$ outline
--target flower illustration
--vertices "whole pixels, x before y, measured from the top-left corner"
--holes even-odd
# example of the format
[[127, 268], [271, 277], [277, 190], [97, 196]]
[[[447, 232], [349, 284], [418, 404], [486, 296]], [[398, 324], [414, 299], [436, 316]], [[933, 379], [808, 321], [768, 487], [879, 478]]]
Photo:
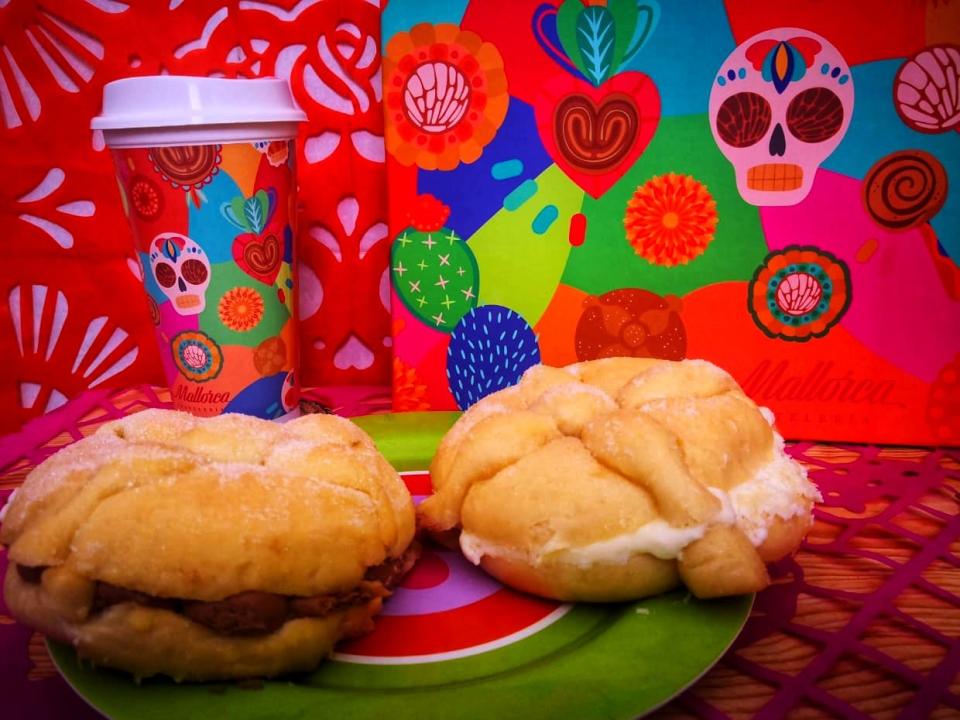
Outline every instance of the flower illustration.
[[264, 305], [262, 297], [253, 289], [249, 287], [235, 287], [226, 292], [221, 298], [218, 305], [218, 314], [224, 325], [232, 330], [239, 332], [247, 332], [255, 328], [263, 317]]
[[415, 165], [427, 170], [451, 170], [461, 163], [473, 163], [493, 138], [505, 117], [509, 99], [501, 55], [494, 45], [483, 41], [475, 34], [451, 24], [419, 24], [407, 32], [398, 33], [389, 42], [383, 59], [385, 98], [387, 113], [385, 140], [388, 151], [403, 165]]
[[140, 218], [148, 221], [157, 219], [163, 208], [162, 196], [153, 182], [141, 176], [136, 176], [130, 181], [129, 198], [132, 206]]
[[654, 264], [670, 267], [686, 263], [703, 253], [713, 239], [718, 221], [715, 201], [702, 183], [690, 176], [669, 173], [654, 177], [638, 188], [628, 202], [624, 220], [627, 238], [637, 254]]
[[751, 279], [748, 294], [748, 308], [757, 325], [767, 336], [792, 341], [803, 341], [826, 335], [830, 328], [838, 322], [850, 304], [851, 288], [848, 269], [844, 263], [829, 253], [814, 247], [789, 246], [783, 250], [770, 253]]
[[393, 412], [425, 411], [431, 408], [430, 404], [426, 399], [427, 386], [421, 382], [415, 367], [408, 366], [398, 358], [394, 357], [393, 362]]
[[203, 382], [217, 377], [222, 369], [223, 357], [219, 345], [203, 331], [186, 331], [178, 334], [171, 340], [171, 347], [175, 363], [178, 369], [186, 379], [195, 382]]
[[253, 359], [255, 368], [261, 376], [266, 377], [273, 375], [283, 370], [287, 362], [287, 348], [282, 336], [272, 336], [261, 342], [254, 351]]
[[416, 197], [414, 201], [405, 210], [404, 218], [407, 226], [412, 227], [417, 230], [427, 232], [440, 230], [445, 224], [450, 215], [450, 207], [432, 195], [424, 194]]

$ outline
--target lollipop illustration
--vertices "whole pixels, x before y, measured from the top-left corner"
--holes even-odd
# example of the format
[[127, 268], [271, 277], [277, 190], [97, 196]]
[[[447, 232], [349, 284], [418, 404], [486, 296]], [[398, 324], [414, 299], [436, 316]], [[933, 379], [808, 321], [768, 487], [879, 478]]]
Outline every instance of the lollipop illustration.
[[948, 190], [948, 176], [942, 163], [932, 155], [916, 148], [892, 153], [880, 159], [870, 169], [862, 182], [862, 196], [865, 207], [873, 220], [886, 230], [899, 233], [918, 228], [923, 237], [923, 243], [936, 269], [946, 292], [954, 299], [960, 298], [960, 274], [955, 263], [944, 251], [931, 222], [946, 202]]
[[902, 231], [924, 224], [940, 211], [946, 201], [948, 185], [946, 172], [942, 164], [933, 156], [921, 150], [906, 150], [892, 153], [882, 158], [871, 167], [863, 181], [862, 190], [864, 203], [873, 220], [889, 230]]

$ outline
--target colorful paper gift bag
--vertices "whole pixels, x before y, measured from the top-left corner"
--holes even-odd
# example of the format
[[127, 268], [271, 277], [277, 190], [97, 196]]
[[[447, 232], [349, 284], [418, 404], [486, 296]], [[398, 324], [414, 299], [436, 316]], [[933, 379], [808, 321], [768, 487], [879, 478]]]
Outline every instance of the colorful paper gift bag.
[[960, 198], [948, 179], [960, 179], [958, 87], [960, 47], [943, 39], [934, 8], [915, 3], [880, 17], [863, 1], [855, 17], [891, 31], [863, 33], [857, 23], [838, 24], [826, 5], [756, 10], [751, 3], [652, 2], [637, 0], [425, 4], [395, 0], [383, 15], [384, 103], [393, 243], [394, 401], [396, 410], [462, 408], [515, 381], [534, 362], [558, 365], [612, 356], [709, 359], [730, 371], [759, 403], [772, 407], [788, 437], [909, 443], [960, 443]]

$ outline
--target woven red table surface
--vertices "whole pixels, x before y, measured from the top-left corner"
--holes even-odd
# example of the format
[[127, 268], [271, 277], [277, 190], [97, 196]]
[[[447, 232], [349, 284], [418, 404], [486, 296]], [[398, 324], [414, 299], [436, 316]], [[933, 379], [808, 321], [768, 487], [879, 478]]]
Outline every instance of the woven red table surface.
[[[745, 630], [725, 657], [689, 690], [655, 715], [662, 718], [806, 717], [958, 717], [960, 707], [960, 450], [791, 443], [790, 453], [806, 465], [825, 498], [816, 511], [817, 522], [797, 555], [772, 567], [773, 585], [758, 596]], [[103, 422], [144, 408], [166, 405], [167, 391], [146, 385], [126, 390], [85, 394], [58, 411], [29, 424], [22, 432], [0, 438], [0, 503], [21, 482], [32, 467], [61, 447], [95, 430]], [[98, 718], [56, 673], [39, 635], [12, 620], [0, 602], [0, 688], [5, 718]], [[385, 410], [383, 388], [313, 390], [307, 396], [346, 416]], [[0, 572], [5, 571], [6, 556], [0, 553]]]

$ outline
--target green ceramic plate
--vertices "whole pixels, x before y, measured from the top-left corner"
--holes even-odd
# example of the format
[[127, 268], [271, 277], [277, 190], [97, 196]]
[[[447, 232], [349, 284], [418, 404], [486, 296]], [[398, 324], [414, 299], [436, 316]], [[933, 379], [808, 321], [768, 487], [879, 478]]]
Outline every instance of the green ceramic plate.
[[[234, 684], [178, 685], [165, 680], [149, 680], [138, 685], [121, 673], [82, 665], [68, 646], [49, 644], [54, 661], [66, 679], [92, 706], [114, 720], [168, 720], [172, 718], [211, 718], [237, 720], [334, 717], [338, 720], [394, 720], [436, 718], [467, 720], [510, 717], [590, 720], [637, 717], [668, 701], [701, 676], [727, 650], [747, 619], [752, 600], [750, 596], [699, 602], [680, 591], [634, 603], [604, 606], [549, 603], [506, 590], [454, 553], [437, 548], [426, 553], [406, 583], [388, 603], [373, 634], [339, 649], [338, 654], [315, 672], [252, 688]], [[452, 413], [371, 416], [357, 420], [375, 439], [386, 456], [403, 472], [425, 468], [441, 436], [457, 417]], [[427, 493], [427, 478], [413, 474], [405, 477], [415, 496]]]

